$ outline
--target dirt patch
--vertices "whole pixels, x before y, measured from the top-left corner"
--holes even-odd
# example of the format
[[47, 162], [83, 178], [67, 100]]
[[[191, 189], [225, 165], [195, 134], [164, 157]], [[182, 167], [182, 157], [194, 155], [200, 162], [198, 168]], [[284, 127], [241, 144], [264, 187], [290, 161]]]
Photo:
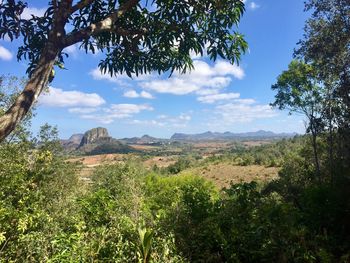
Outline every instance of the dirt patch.
[[133, 144], [128, 145], [137, 150], [146, 151], [152, 151], [160, 149], [162, 147], [150, 145], [134, 144]]
[[223, 163], [217, 164], [211, 164], [203, 167], [197, 168], [192, 169], [191, 171], [193, 174], [201, 176], [215, 183], [219, 188], [228, 187], [232, 181], [232, 183], [238, 183], [255, 181], [260, 182], [267, 182], [277, 178], [278, 174], [279, 168], [273, 167], [268, 167], [256, 165], [244, 166], [239, 166], [231, 164]]
[[144, 160], [144, 164], [147, 168], [151, 168], [155, 165], [159, 167], [160, 168], [167, 167], [170, 165], [175, 163], [176, 161], [176, 156], [156, 156], [158, 157], [154, 157], [145, 161]]
[[122, 154], [103, 154], [99, 155], [96, 155], [79, 157], [70, 159], [69, 161], [74, 162], [80, 162], [85, 166], [95, 165], [99, 165], [103, 163], [110, 163], [117, 162], [122, 160], [128, 155]]

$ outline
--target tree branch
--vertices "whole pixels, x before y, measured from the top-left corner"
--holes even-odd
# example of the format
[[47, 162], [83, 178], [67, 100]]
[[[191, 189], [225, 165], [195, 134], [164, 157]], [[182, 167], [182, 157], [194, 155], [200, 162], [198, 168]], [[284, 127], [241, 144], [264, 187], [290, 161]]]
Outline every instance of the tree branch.
[[[64, 41], [64, 48], [79, 42], [93, 35], [96, 35], [102, 32], [112, 32], [119, 33], [122, 35], [129, 35], [134, 34], [135, 31], [129, 31], [119, 28], [115, 28], [114, 24], [118, 18], [122, 17], [124, 14], [137, 5], [140, 0], [129, 0], [108, 16], [104, 19], [97, 23], [91, 25], [78, 31], [68, 34]], [[91, 0], [84, 0], [89, 1]]]
[[70, 9], [70, 14], [72, 14], [77, 11], [87, 6], [95, 1], [96, 0], [80, 0], [79, 2]]

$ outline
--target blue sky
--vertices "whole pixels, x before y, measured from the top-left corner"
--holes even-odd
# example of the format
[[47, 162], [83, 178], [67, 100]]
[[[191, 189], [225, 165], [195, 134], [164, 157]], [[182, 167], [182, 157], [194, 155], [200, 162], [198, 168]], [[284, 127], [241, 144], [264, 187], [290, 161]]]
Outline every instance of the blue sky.
[[[304, 125], [301, 116], [290, 116], [285, 112], [271, 109], [268, 104], [273, 101], [274, 93], [271, 88], [279, 74], [286, 69], [292, 58], [293, 50], [303, 33], [303, 27], [308, 14], [303, 12], [303, 0], [246, 0], [246, 11], [241, 21], [239, 31], [244, 34], [249, 46], [249, 52], [243, 56], [239, 66], [230, 64], [222, 60], [211, 62], [206, 57], [200, 58], [193, 55], [195, 68], [190, 74], [183, 75], [175, 74], [170, 78], [153, 74], [131, 80], [124, 76], [111, 78], [97, 71], [97, 65], [103, 54], [86, 54], [75, 46], [66, 50], [70, 55], [65, 65], [68, 70], [60, 70], [51, 84], [51, 92], [40, 97], [33, 123], [33, 132], [37, 131], [39, 126], [47, 122], [58, 127], [61, 138], [66, 138], [75, 133], [81, 133], [91, 128], [99, 126], [108, 128], [110, 134], [116, 138], [138, 136], [145, 134], [168, 138], [175, 132], [195, 133], [209, 131], [226, 131], [237, 132], [254, 131], [262, 129], [277, 132], [304, 132]], [[16, 60], [17, 43], [0, 40], [0, 74], [13, 74], [19, 76], [25, 76], [26, 62]], [[30, 7], [25, 13], [42, 13], [43, 1], [28, 1]]]

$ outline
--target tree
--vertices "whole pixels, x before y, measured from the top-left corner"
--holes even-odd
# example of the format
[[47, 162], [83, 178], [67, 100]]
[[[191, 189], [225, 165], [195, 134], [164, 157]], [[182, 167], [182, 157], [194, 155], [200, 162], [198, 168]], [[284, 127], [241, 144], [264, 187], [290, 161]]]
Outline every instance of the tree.
[[81, 0], [73, 3], [73, 0], [51, 0], [43, 17], [32, 16], [29, 20], [22, 19], [21, 15], [27, 4], [21, 1], [7, 0], [0, 2], [0, 38], [21, 39], [23, 44], [18, 51], [18, 59], [28, 59], [29, 63], [28, 71], [29, 79], [23, 91], [18, 97], [14, 103], [0, 119], [0, 142], [6, 137], [24, 117], [43, 90], [54, 75], [53, 66], [64, 67], [64, 48], [79, 43], [81, 48], [88, 52], [102, 51], [106, 57], [99, 63], [99, 67], [104, 73], [115, 74], [126, 74], [130, 77], [155, 71], [159, 73], [166, 72], [172, 73], [175, 69], [183, 73], [192, 68], [191, 53], [202, 54], [206, 50], [211, 60], [215, 60], [219, 56], [224, 59], [228, 59], [232, 63], [238, 62], [240, 55], [246, 51], [247, 45], [242, 35], [237, 32], [236, 28], [244, 11], [244, 3], [240, 0], [209, 0], [205, 1], [197, 0], [155, 0], [151, 1], [129, 0]]
[[350, 54], [350, 1], [346, 0], [308, 0], [306, 3], [306, 11], [312, 11], [312, 16], [307, 21], [304, 31], [304, 37], [300, 42], [295, 54], [299, 59], [303, 59], [308, 63], [312, 63], [317, 71], [316, 74], [328, 91], [327, 103], [325, 104], [326, 114], [328, 121], [330, 159], [332, 163], [333, 157], [333, 130], [336, 130], [338, 149], [338, 160], [343, 160], [343, 164], [349, 171], [350, 155]]
[[276, 84], [272, 85], [272, 89], [276, 91], [275, 100], [271, 105], [282, 110], [287, 109], [291, 113], [299, 113], [305, 115], [308, 120], [307, 132], [310, 132], [312, 136], [312, 143], [316, 170], [319, 175], [320, 171], [320, 167], [317, 148], [317, 137], [322, 129], [323, 124], [322, 120], [323, 102], [323, 98], [322, 87], [318, 83], [316, 72], [313, 66], [297, 60], [293, 60], [288, 66], [288, 70], [283, 72], [278, 78]]
[[[0, 118], [11, 105], [12, 105], [19, 94], [26, 80], [23, 78], [19, 78], [14, 76], [6, 75], [0, 75]], [[34, 109], [32, 108], [27, 114], [22, 121], [20, 125], [18, 125], [11, 134], [11, 135], [6, 138], [5, 142], [26, 141], [30, 140], [30, 133], [29, 129], [31, 124], [31, 120], [34, 114]]]

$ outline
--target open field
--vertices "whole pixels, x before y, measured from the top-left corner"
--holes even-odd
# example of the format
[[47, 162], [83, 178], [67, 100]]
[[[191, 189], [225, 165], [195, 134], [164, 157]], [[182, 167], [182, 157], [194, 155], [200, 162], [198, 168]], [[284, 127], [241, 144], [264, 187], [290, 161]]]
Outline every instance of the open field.
[[255, 181], [260, 182], [267, 182], [277, 178], [278, 174], [279, 168], [273, 167], [267, 167], [259, 165], [240, 166], [228, 163], [223, 162], [223, 163], [214, 164], [210, 164], [205, 166], [193, 168], [185, 171], [182, 173], [190, 173], [201, 176], [211, 181], [220, 188], [227, 187], [232, 183], [238, 183]]
[[[201, 176], [210, 181], [220, 188], [227, 187], [232, 183], [238, 183], [255, 181], [265, 183], [277, 178], [278, 174], [279, 168], [275, 167], [266, 167], [262, 165], [252, 165], [242, 166], [225, 161], [214, 161], [216, 162], [203, 163], [199, 162], [195, 165], [180, 172], [180, 174], [191, 174]], [[143, 155], [133, 154], [100, 154], [102, 155], [83, 156], [70, 159], [73, 162], [80, 162], [83, 167], [80, 174], [82, 179], [88, 181], [95, 168], [104, 164], [111, 164], [125, 161], [131, 158], [136, 158], [142, 162], [146, 169], [151, 169], [155, 166], [161, 169], [166, 169], [169, 165], [174, 165], [180, 156], [179, 155], [161, 156], [163, 155], [155, 156], [151, 156], [145, 159]], [[214, 156], [214, 154], [208, 154], [208, 148], [203, 157], [202, 155], [203, 160], [210, 156]], [[201, 148], [206, 146], [210, 148], [211, 145], [202, 145], [196, 145]]]

